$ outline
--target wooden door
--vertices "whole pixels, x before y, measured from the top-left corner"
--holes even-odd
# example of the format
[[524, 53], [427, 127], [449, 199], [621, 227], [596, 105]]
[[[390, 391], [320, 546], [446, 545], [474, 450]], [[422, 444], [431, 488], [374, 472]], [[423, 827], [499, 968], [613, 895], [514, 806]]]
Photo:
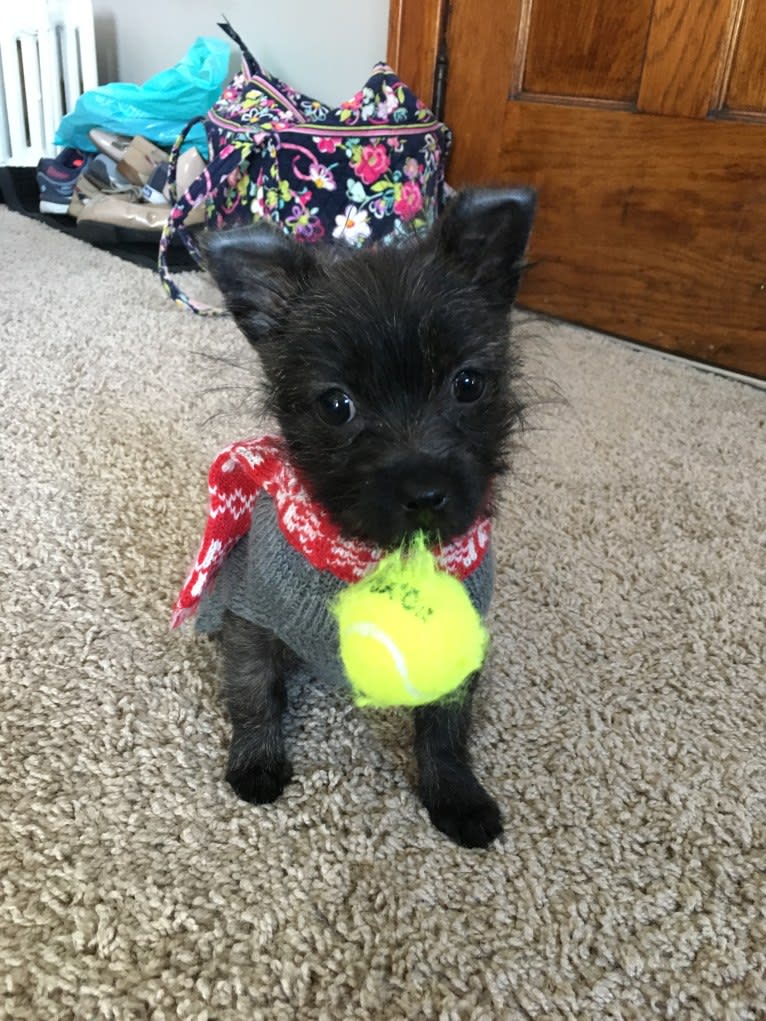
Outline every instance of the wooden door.
[[427, 100], [441, 33], [448, 70], [444, 116], [456, 135], [448, 176], [455, 187], [471, 183], [533, 183], [539, 190], [539, 213], [530, 256], [539, 263], [527, 277], [520, 298], [526, 306], [737, 371], [766, 377], [766, 4], [761, 0], [450, 0], [392, 0], [389, 60], [405, 80], [411, 79]]

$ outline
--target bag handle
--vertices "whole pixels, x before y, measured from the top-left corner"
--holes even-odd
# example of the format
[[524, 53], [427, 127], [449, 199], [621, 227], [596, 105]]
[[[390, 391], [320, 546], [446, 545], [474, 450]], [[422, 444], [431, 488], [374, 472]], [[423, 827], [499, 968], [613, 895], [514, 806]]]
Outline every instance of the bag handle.
[[176, 165], [181, 146], [190, 129], [205, 117], [198, 117], [190, 121], [174, 143], [169, 159], [168, 185], [173, 205], [160, 237], [157, 267], [161, 282], [168, 296], [177, 304], [201, 315], [223, 315], [225, 310], [191, 299], [171, 277], [167, 260], [167, 253], [174, 236], [178, 236], [196, 263], [202, 267], [203, 261], [199, 246], [186, 224], [191, 211], [212, 196], [232, 171], [238, 167], [241, 161], [241, 154], [238, 148], [231, 144], [224, 147], [219, 154], [190, 185], [184, 195], [178, 196], [176, 186]]
[[239, 48], [249, 76], [260, 75], [262, 72], [261, 66], [252, 54], [240, 36], [233, 27], [228, 18], [224, 16], [224, 20], [216, 24], [222, 31], [226, 33]]

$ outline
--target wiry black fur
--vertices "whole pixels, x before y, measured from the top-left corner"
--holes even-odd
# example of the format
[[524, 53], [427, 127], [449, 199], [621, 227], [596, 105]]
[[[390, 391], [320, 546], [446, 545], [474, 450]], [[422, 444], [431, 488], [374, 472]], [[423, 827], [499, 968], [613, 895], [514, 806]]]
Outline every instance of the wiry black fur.
[[[490, 508], [493, 488], [508, 466], [509, 437], [524, 408], [514, 386], [520, 367], [508, 334], [508, 312], [515, 297], [534, 211], [533, 192], [466, 191], [455, 199], [429, 236], [386, 248], [351, 253], [300, 246], [266, 225], [210, 236], [206, 248], [208, 265], [242, 331], [258, 352], [264, 368], [268, 401], [306, 483], [344, 533], [388, 548], [421, 528], [446, 541], [465, 531], [483, 508]], [[273, 800], [289, 777], [279, 727], [285, 651], [275, 636], [230, 616], [224, 633], [228, 692], [235, 730], [228, 777], [241, 796], [254, 801]], [[420, 771], [420, 793], [436, 825], [459, 843], [485, 847], [501, 830], [499, 810], [470, 771], [467, 744], [471, 702], [457, 704], [416, 710], [416, 749]], [[321, 398], [332, 390], [347, 395], [356, 411], [347, 423], [328, 424]], [[465, 372], [483, 382], [479, 399], [467, 402], [456, 399], [455, 377]]]

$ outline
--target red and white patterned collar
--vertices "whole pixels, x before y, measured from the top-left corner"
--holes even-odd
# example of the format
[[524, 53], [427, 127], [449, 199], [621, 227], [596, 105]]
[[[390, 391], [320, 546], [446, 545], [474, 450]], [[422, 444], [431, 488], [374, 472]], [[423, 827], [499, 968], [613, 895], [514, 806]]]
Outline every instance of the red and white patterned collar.
[[[260, 491], [268, 493], [274, 503], [279, 527], [286, 540], [318, 570], [325, 570], [347, 583], [358, 581], [385, 554], [385, 550], [343, 536], [324, 508], [312, 499], [287, 456], [284, 440], [274, 435], [233, 443], [216, 457], [209, 474], [209, 512], [202, 543], [195, 562], [173, 607], [172, 627], [178, 626], [195, 612], [203, 594], [235, 543], [248, 532], [256, 499]], [[490, 543], [491, 525], [489, 517], [481, 515], [464, 534], [433, 551], [442, 568], [463, 581], [481, 565]]]

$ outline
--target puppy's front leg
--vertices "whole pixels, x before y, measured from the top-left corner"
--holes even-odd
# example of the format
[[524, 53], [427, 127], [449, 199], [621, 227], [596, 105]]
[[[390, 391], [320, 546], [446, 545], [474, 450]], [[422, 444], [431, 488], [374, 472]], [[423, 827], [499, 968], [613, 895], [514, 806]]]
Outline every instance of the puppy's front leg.
[[486, 847], [503, 831], [498, 805], [478, 781], [472, 772], [468, 750], [468, 735], [470, 727], [472, 692], [478, 677], [474, 677], [468, 684], [468, 690], [461, 701], [440, 703], [415, 709], [415, 748], [419, 771], [419, 794], [435, 826], [457, 843], [469, 847]]
[[286, 704], [285, 678], [293, 655], [272, 632], [226, 611], [222, 632], [225, 670], [225, 693], [233, 728], [226, 778], [238, 795], [246, 801], [260, 803], [273, 802], [281, 793], [293, 774], [285, 753], [281, 720]]

